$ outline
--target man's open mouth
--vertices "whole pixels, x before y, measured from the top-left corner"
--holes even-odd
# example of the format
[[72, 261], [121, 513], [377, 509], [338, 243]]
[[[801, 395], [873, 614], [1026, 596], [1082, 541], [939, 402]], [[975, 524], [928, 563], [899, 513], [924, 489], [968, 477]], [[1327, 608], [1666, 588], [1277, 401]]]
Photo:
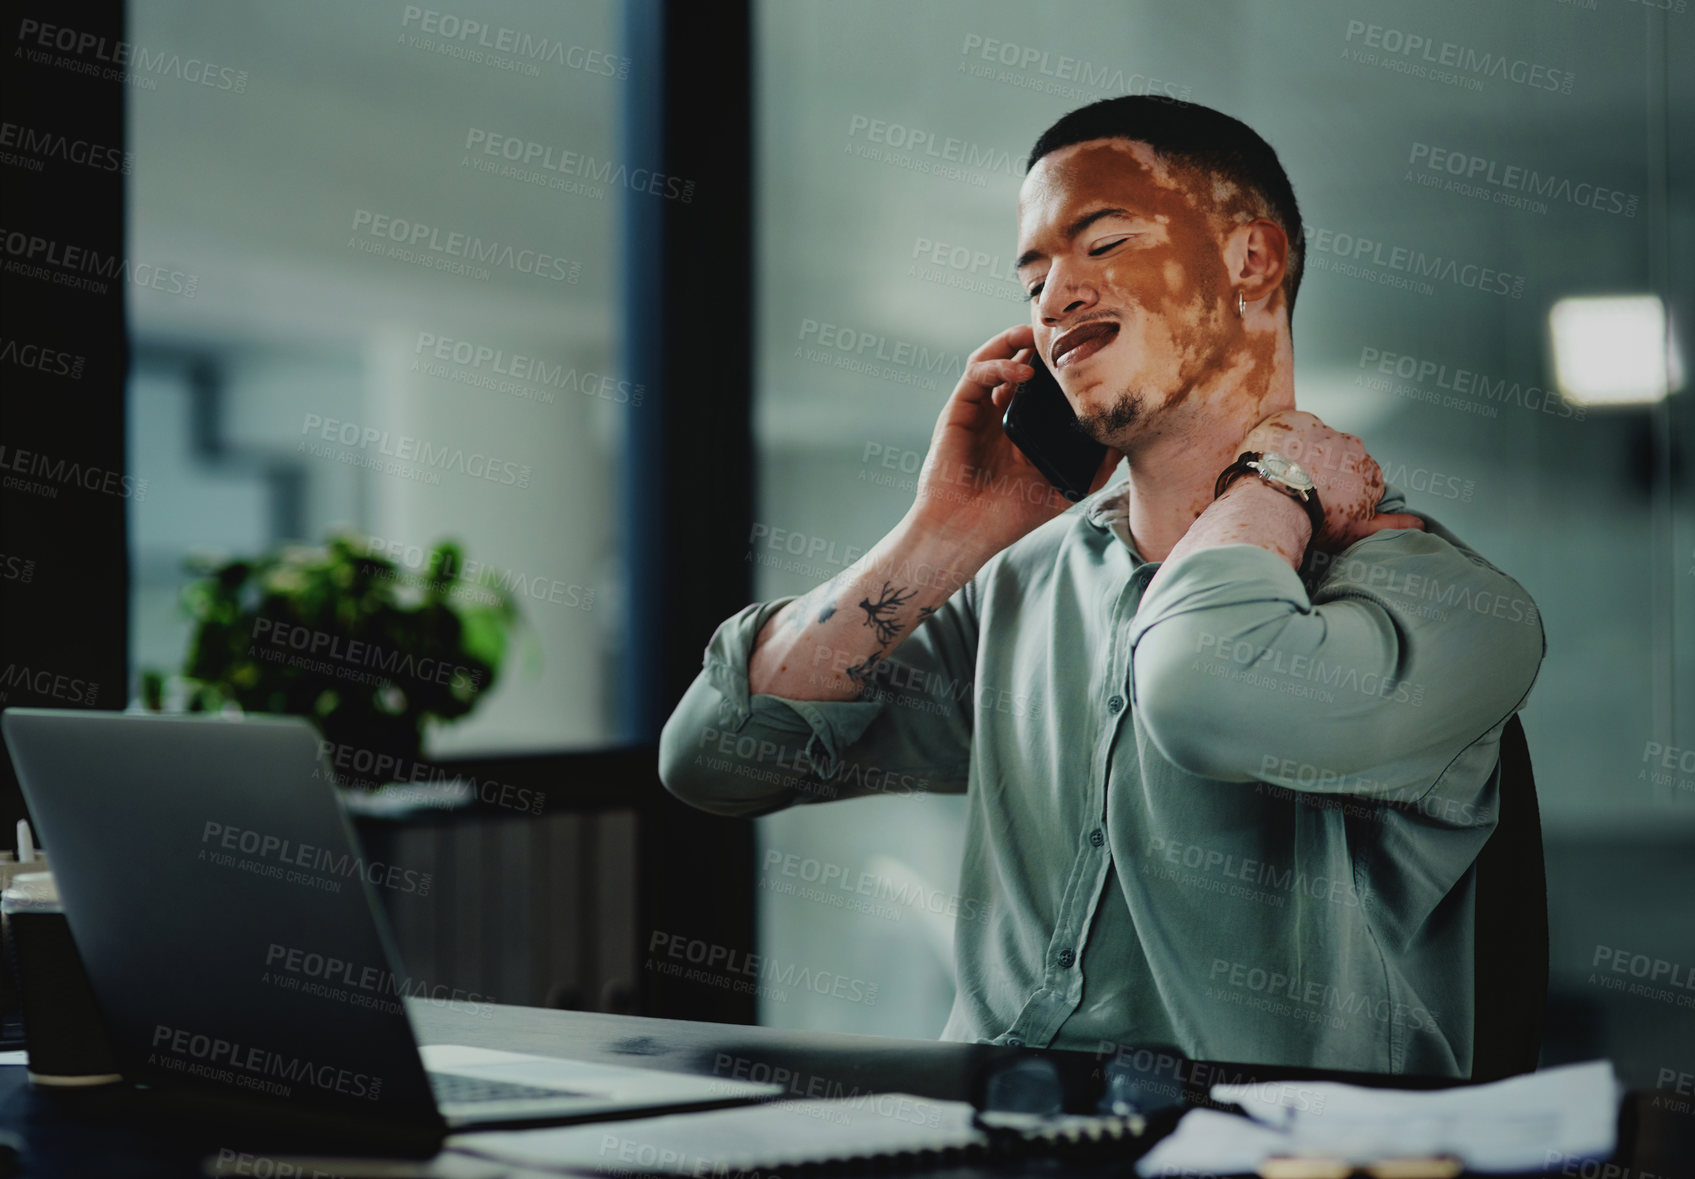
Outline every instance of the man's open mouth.
[[1079, 362], [1107, 345], [1118, 334], [1118, 324], [1106, 321], [1094, 321], [1074, 328], [1061, 335], [1054, 343], [1050, 366], [1055, 369]]

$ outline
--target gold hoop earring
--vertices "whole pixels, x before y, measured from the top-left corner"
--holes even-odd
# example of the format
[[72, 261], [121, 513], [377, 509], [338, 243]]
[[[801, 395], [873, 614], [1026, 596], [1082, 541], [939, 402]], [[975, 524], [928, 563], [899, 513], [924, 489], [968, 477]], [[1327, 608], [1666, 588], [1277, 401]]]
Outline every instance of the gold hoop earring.
[[1238, 290], [1238, 309], [1239, 317], [1245, 318], [1245, 314], [1246, 302], [1244, 293]]

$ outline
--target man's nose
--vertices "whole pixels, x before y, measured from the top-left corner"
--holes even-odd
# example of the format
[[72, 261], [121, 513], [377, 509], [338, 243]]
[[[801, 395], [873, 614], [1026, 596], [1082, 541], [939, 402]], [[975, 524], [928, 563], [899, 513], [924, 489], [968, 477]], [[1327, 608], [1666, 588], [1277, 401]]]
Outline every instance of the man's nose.
[[1044, 313], [1044, 321], [1051, 326], [1057, 325], [1063, 317], [1070, 314], [1087, 305], [1090, 300], [1079, 296], [1054, 313]]
[[1052, 273], [1038, 301], [1043, 324], [1053, 326], [1066, 316], [1093, 303], [1096, 298], [1095, 291], [1085, 278], [1073, 279], [1061, 277], [1057, 283]]

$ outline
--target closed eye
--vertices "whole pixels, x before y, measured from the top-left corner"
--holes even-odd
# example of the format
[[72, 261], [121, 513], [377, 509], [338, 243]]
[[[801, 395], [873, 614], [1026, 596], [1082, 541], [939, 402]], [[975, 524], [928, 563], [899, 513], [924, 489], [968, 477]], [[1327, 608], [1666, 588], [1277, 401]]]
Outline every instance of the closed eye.
[[[1130, 238], [1139, 235], [1133, 234], [1128, 234], [1089, 251], [1089, 256], [1094, 257], [1101, 256]], [[1039, 282], [1027, 291], [1027, 299], [1034, 299], [1040, 294], [1044, 284]]]

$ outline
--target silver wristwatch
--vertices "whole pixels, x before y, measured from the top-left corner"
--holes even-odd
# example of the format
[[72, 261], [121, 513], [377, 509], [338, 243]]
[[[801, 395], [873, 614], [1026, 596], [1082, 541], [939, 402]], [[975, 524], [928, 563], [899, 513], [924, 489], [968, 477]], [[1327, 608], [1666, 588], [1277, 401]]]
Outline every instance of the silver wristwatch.
[[1251, 472], [1263, 481], [1296, 499], [1306, 510], [1312, 525], [1312, 538], [1316, 539], [1322, 530], [1324, 517], [1314, 483], [1302, 467], [1291, 459], [1271, 452], [1245, 451], [1221, 473], [1215, 485], [1215, 500], [1237, 476]]

